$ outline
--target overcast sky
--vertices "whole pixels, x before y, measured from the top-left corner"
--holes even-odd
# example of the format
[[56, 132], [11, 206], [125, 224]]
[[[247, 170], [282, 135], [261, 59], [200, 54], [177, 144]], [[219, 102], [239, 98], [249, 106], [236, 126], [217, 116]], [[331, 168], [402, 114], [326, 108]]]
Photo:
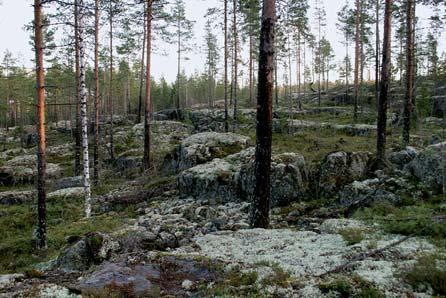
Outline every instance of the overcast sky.
[[[3, 0], [3, 4], [0, 8], [0, 36], [2, 41], [0, 44], [0, 59], [6, 50], [13, 52], [15, 56], [19, 56], [20, 62], [28, 67], [31, 66], [30, 60], [33, 58], [33, 52], [29, 45], [29, 34], [22, 29], [24, 25], [32, 20], [33, 17], [32, 0]], [[345, 49], [341, 43], [342, 37], [337, 30], [335, 25], [337, 21], [337, 13], [345, 3], [345, 0], [323, 0], [327, 13], [327, 22], [326, 35], [335, 50], [336, 57], [336, 61], [341, 61], [345, 55]], [[194, 28], [196, 43], [200, 45], [203, 43], [203, 29], [205, 20], [203, 16], [208, 8], [220, 5], [218, 0], [185, 0], [187, 7], [186, 11], [189, 19], [196, 21]], [[170, 81], [175, 80], [176, 70], [176, 58], [175, 47], [164, 45], [168, 52], [168, 56], [153, 55], [153, 75], [158, 78], [163, 75]], [[203, 71], [204, 55], [198, 52], [187, 55], [191, 60], [184, 62], [184, 67], [189, 74], [195, 71]], [[417, 15], [422, 21], [427, 19], [432, 13], [430, 10], [422, 7], [417, 7]], [[222, 32], [220, 28], [216, 28], [215, 33], [219, 35], [220, 49], [222, 45]], [[440, 46], [441, 52], [444, 48], [446, 35], [440, 39]], [[425, 21], [421, 27], [426, 30], [427, 23]], [[309, 11], [310, 20], [312, 20], [313, 11]], [[309, 0], [311, 5], [315, 0]]]

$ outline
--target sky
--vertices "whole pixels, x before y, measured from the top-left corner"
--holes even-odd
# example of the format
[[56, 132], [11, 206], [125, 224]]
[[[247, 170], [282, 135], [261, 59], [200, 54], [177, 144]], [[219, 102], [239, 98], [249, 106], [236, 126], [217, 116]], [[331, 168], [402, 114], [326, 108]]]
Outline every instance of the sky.
[[[2, 41], [0, 44], [0, 59], [2, 58], [5, 51], [8, 50], [18, 57], [20, 62], [27, 67], [32, 67], [31, 60], [34, 54], [29, 44], [29, 34], [23, 30], [24, 25], [32, 20], [33, 16], [32, 0], [0, 0], [4, 3], [0, 8], [0, 36]], [[327, 22], [326, 35], [333, 47], [336, 55], [335, 61], [339, 63], [345, 56], [345, 49], [341, 42], [343, 38], [336, 28], [337, 17], [337, 13], [345, 3], [345, 0], [323, 0], [327, 14]], [[219, 0], [185, 0], [186, 4], [186, 13], [188, 18], [195, 21], [194, 29], [195, 35], [195, 42], [199, 45], [203, 44], [204, 26], [205, 20], [204, 15], [208, 8], [221, 5]], [[155, 54], [152, 58], [152, 68], [153, 76], [157, 78], [163, 76], [169, 81], [174, 81], [177, 72], [175, 46], [164, 45], [162, 46], [167, 52], [167, 56], [163, 56]], [[190, 60], [184, 61], [183, 65], [188, 75], [197, 71], [201, 72], [204, 68], [204, 55], [197, 45], [195, 52], [188, 54]], [[422, 30], [427, 30], [427, 25], [426, 20], [432, 12], [428, 9], [423, 7], [417, 7], [417, 14], [423, 23]], [[222, 32], [221, 28], [216, 28], [215, 32], [219, 39], [220, 48], [222, 48], [223, 40]], [[444, 34], [440, 40], [440, 50], [445, 49], [446, 34]], [[313, 13], [310, 9], [309, 16], [311, 22]], [[315, 0], [309, 0], [311, 5]], [[353, 54], [353, 48], [350, 53]], [[354, 1], [350, 0], [350, 4]]]

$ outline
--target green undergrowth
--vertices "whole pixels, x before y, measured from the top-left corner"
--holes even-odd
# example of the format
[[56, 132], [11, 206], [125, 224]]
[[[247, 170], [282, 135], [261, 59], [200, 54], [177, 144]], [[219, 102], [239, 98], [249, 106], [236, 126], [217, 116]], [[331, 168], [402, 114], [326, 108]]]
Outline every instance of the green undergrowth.
[[361, 209], [356, 212], [353, 217], [359, 219], [374, 223], [378, 223], [383, 230], [388, 233], [426, 237], [433, 243], [440, 247], [444, 247], [446, 243], [446, 208], [441, 206], [443, 201], [442, 197], [437, 196], [426, 200], [413, 201], [409, 200], [404, 201], [406, 205], [396, 206], [389, 203], [379, 203], [375, 204], [370, 207]]
[[433, 294], [439, 297], [446, 297], [446, 256], [438, 254], [430, 254], [423, 256], [411, 267], [401, 273], [401, 277], [416, 291], [424, 292], [430, 289], [432, 290]]
[[385, 296], [382, 292], [371, 283], [367, 281], [356, 275], [351, 277], [343, 276], [338, 276], [332, 279], [324, 281], [319, 284], [319, 288], [321, 292], [328, 295], [328, 297], [342, 297], [349, 298], [347, 297], [366, 298], [384, 298]]
[[2, 206], [0, 220], [0, 256], [0, 273], [20, 272], [31, 268], [34, 264], [45, 261], [55, 257], [59, 251], [65, 244], [65, 240], [67, 236], [76, 235], [82, 235], [86, 233], [95, 231], [100, 232], [109, 232], [114, 230], [123, 225], [128, 217], [133, 213], [128, 210], [124, 211], [119, 214], [94, 216], [90, 219], [84, 219], [84, 207], [82, 199], [67, 198], [47, 199], [47, 235], [48, 249], [42, 253], [36, 252], [34, 241], [34, 230], [36, 226], [36, 205], [28, 204], [9, 206]]

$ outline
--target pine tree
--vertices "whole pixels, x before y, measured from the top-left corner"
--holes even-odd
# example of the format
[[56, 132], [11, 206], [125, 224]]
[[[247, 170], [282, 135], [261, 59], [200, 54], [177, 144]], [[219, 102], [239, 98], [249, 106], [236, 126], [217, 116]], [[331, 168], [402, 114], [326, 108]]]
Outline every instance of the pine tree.
[[377, 141], [377, 145], [376, 168], [381, 168], [386, 166], [386, 158], [385, 154], [386, 150], [386, 135], [387, 113], [387, 107], [390, 87], [391, 65], [391, 31], [392, 9], [392, 0], [386, 0], [385, 3], [384, 30], [383, 29], [384, 35], [383, 46], [382, 67], [380, 89], [380, 93], [378, 105]]
[[99, 45], [100, 23], [100, 13], [99, 0], [95, 0], [95, 37], [94, 60], [94, 122], [94, 142], [93, 165], [94, 172], [93, 175], [93, 180], [96, 187], [99, 183], [99, 171], [98, 167], [99, 161], [99, 104], [100, 106], [99, 99]]
[[254, 166], [256, 179], [251, 219], [251, 226], [257, 228], [268, 228], [269, 222], [270, 177], [272, 134], [272, 100], [273, 84], [274, 62], [274, 39], [276, 15], [275, 0], [264, 0], [263, 3], [261, 32], [259, 54], [259, 60], [257, 110], [256, 149]]
[[183, 0], [173, 0], [170, 16], [170, 20], [171, 26], [173, 30], [170, 35], [166, 35], [166, 40], [171, 43], [177, 43], [177, 80], [176, 109], [179, 110], [181, 101], [180, 94], [181, 87], [180, 83], [181, 63], [183, 57], [182, 55], [191, 51], [192, 50], [193, 28], [193, 22], [187, 19], [185, 12], [185, 5]]
[[144, 125], [144, 145], [143, 168], [145, 170], [149, 170], [151, 166], [150, 160], [151, 158], [151, 110], [152, 106], [151, 89], [151, 63], [152, 41], [152, 29], [153, 7], [153, 0], [147, 0], [146, 11], [146, 47], [146, 77], [145, 102]]
[[41, 0], [34, 0], [34, 17], [36, 65], [37, 100], [36, 104], [37, 110], [37, 125], [38, 139], [37, 162], [37, 171], [38, 169], [37, 184], [38, 200], [37, 205], [38, 221], [38, 225], [36, 230], [37, 246], [38, 249], [44, 249], [47, 247], [46, 240], [46, 203], [45, 180], [46, 165], [45, 156], [46, 143], [45, 128], [45, 78], [43, 60], [43, 49], [44, 47], [42, 37], [42, 4]]

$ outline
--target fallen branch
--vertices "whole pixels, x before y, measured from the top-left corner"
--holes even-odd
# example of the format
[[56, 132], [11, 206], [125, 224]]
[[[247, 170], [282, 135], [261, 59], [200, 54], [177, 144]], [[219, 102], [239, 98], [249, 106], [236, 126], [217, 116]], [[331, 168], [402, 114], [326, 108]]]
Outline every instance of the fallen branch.
[[413, 235], [408, 235], [395, 242], [392, 243], [382, 248], [378, 249], [371, 250], [367, 252], [360, 253], [356, 255], [350, 260], [349, 261], [330, 270], [317, 276], [321, 278], [326, 276], [327, 275], [341, 272], [352, 266], [353, 264], [357, 262], [362, 261], [370, 257], [380, 254], [385, 251], [396, 246], [409, 239], [413, 237]]

